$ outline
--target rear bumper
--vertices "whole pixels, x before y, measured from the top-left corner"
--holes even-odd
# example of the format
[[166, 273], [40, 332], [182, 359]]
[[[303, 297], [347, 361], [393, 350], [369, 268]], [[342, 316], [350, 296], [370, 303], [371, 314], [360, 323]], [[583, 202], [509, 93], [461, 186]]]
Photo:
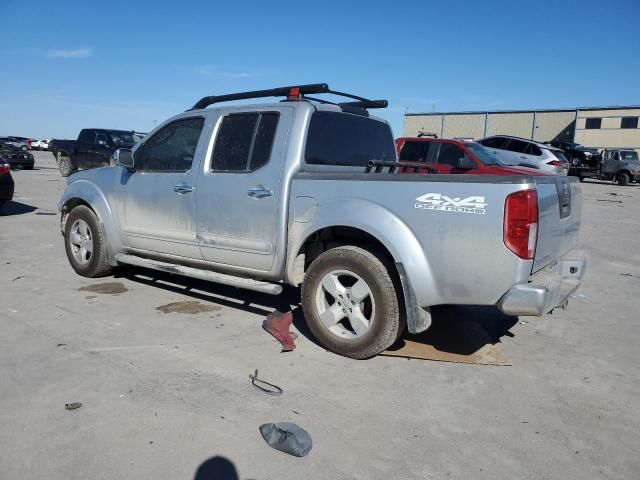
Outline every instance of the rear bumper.
[[15, 158], [10, 158], [6, 160], [6, 164], [7, 162], [12, 168], [15, 167], [30, 167], [30, 168], [34, 167], [34, 158], [32, 157], [23, 158], [13, 157]]
[[528, 284], [519, 284], [510, 289], [499, 301], [497, 305], [500, 311], [507, 315], [516, 316], [541, 316], [557, 307], [566, 305], [569, 296], [579, 288], [587, 263], [586, 256], [581, 251], [572, 251], [560, 259], [553, 265], [544, 268], [530, 277]]
[[11, 177], [7, 175], [0, 175], [0, 201], [12, 200], [14, 191], [14, 183]]

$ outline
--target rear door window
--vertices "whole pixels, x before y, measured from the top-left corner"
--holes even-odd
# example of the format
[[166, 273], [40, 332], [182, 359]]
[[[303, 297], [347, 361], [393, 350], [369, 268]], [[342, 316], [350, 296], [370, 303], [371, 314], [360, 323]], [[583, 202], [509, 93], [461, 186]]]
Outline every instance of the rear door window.
[[82, 130], [78, 138], [78, 143], [89, 144], [94, 143], [95, 139], [95, 131], [93, 130]]
[[518, 153], [524, 153], [526, 152], [529, 145], [528, 143], [520, 140], [515, 139], [511, 139], [508, 145], [507, 149], [510, 151]]
[[430, 150], [432, 150], [431, 146], [436, 144], [434, 142], [418, 141], [405, 141], [399, 156], [401, 161], [422, 162], [426, 162], [428, 159]]
[[396, 160], [395, 144], [391, 130], [386, 123], [363, 116], [341, 112], [323, 111], [317, 111], [312, 115], [307, 136], [307, 141], [305, 153], [305, 160], [307, 164], [324, 165], [355, 166], [366, 166], [370, 160]]
[[248, 172], [256, 170], [268, 163], [271, 153], [280, 114], [276, 112], [266, 112], [264, 113], [249, 113], [231, 114], [224, 117], [221, 123], [212, 155], [211, 166], [212, 171], [231, 172]]
[[492, 137], [478, 142], [485, 146], [489, 148], [504, 149], [508, 143], [508, 139], [507, 139], [503, 137]]
[[532, 143], [529, 143], [527, 148], [525, 152], [527, 154], [535, 156], [541, 156], [542, 152], [540, 148], [536, 145]]

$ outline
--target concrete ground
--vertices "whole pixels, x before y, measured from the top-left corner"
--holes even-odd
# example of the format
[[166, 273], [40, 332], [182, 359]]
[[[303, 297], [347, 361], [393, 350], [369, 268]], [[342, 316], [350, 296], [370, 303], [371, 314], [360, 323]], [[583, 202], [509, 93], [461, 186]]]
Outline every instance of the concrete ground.
[[[593, 182], [583, 183], [584, 206], [581, 245], [590, 252], [591, 262], [582, 287], [565, 310], [540, 318], [506, 319], [484, 309], [444, 309], [450, 321], [483, 321], [513, 366], [485, 366], [379, 357], [363, 362], [335, 356], [316, 345], [302, 328], [294, 353], [279, 353], [279, 344], [260, 328], [264, 315], [283, 304], [283, 300], [208, 284], [132, 270], [122, 271], [119, 278], [89, 279], [77, 276], [68, 265], [54, 212], [64, 185], [50, 153], [36, 153], [36, 171], [15, 171], [16, 197], [0, 214], [0, 479], [175, 479], [234, 478], [210, 473], [220, 466], [244, 479], [409, 479], [428, 478], [609, 479], [638, 478], [640, 466], [640, 363], [638, 359], [640, 331], [640, 187]], [[298, 459], [269, 448], [258, 433], [259, 424], [291, 420], [310, 432], [315, 445], [308, 457]], [[261, 377], [285, 389], [281, 397], [267, 396], [252, 387], [248, 376], [258, 368]], [[64, 410], [69, 402], [83, 402], [80, 410]], [[116, 285], [95, 288], [110, 281]]]

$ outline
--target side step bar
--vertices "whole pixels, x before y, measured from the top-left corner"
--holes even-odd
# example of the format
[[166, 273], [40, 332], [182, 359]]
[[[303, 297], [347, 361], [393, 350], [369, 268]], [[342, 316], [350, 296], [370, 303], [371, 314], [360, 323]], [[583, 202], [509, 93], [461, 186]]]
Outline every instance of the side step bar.
[[131, 265], [165, 272], [222, 284], [272, 295], [279, 295], [283, 290], [282, 285], [219, 273], [207, 270], [200, 269], [168, 263], [127, 254], [117, 254], [115, 258], [117, 262]]

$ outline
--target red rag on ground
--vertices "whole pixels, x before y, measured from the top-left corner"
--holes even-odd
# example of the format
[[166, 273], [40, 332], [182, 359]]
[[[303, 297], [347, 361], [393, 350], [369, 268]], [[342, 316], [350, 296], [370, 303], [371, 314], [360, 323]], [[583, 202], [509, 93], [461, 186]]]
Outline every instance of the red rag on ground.
[[289, 331], [293, 318], [291, 311], [284, 313], [275, 310], [274, 312], [270, 313], [263, 322], [262, 327], [282, 344], [282, 352], [294, 350], [296, 346], [294, 342], [295, 337], [293, 333]]

